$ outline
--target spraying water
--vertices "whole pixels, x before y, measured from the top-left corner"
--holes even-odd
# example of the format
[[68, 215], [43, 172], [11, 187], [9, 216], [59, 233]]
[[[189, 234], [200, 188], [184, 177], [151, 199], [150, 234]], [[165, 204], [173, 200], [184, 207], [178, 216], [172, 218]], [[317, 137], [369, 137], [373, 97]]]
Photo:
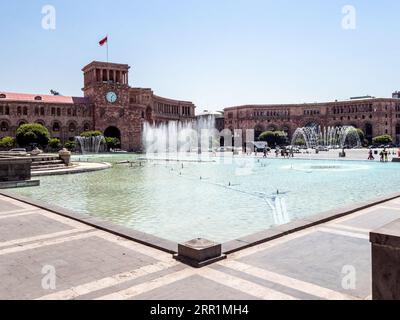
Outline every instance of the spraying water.
[[319, 147], [328, 147], [332, 149], [342, 149], [347, 146], [351, 148], [354, 147], [360, 147], [361, 143], [359, 135], [357, 131], [353, 126], [331, 127], [312, 126], [310, 127], [298, 128], [295, 132], [292, 139], [292, 145], [305, 146], [309, 149], [313, 149]]
[[207, 152], [211, 149], [216, 146], [218, 134], [215, 128], [215, 118], [213, 115], [205, 116], [192, 121], [171, 121], [157, 125], [145, 123], [143, 131], [143, 143], [147, 154], [161, 153], [160, 154], [191, 152]]
[[88, 137], [84, 137], [78, 136], [74, 138], [77, 142], [80, 148], [82, 154], [88, 154], [88, 153], [92, 154], [96, 154], [100, 152], [102, 144], [104, 144], [104, 138], [103, 134], [98, 136]]

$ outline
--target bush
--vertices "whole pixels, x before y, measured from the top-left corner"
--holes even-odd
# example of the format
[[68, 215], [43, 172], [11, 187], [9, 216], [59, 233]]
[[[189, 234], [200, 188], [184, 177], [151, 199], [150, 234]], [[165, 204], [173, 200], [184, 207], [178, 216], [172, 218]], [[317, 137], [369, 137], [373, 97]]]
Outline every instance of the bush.
[[77, 145], [76, 141], [68, 141], [64, 144], [64, 148], [65, 148], [70, 151], [74, 151], [75, 150]]
[[294, 142], [293, 140], [293, 145], [298, 146], [305, 146], [306, 144], [305, 140], [302, 138], [297, 138]]
[[263, 141], [267, 142], [269, 146], [282, 145], [287, 143], [287, 135], [285, 132], [281, 131], [273, 131], [275, 132], [269, 131], [265, 131], [267, 132], [263, 132], [259, 137], [259, 141]]
[[120, 146], [120, 142], [118, 138], [112, 137], [106, 137], [105, 140], [106, 145], [107, 143], [107, 148], [108, 150], [118, 148]]
[[5, 137], [1, 139], [0, 140], [0, 148], [3, 149], [11, 149], [16, 146], [15, 145], [16, 143], [15, 138], [11, 137]]
[[389, 135], [381, 135], [383, 136], [378, 136], [374, 138], [373, 139], [373, 144], [388, 144], [393, 142], [393, 140], [391, 136]]
[[358, 128], [356, 129], [355, 129], [357, 133], [359, 136], [361, 142], [362, 144], [365, 140], [365, 135], [363, 130]]
[[87, 132], [83, 132], [79, 135], [82, 137], [87, 138], [91, 137], [95, 137], [103, 135], [104, 134], [100, 131], [85, 131]]
[[47, 146], [49, 142], [50, 138], [49, 133], [47, 128], [40, 124], [24, 124], [17, 129], [16, 138], [18, 145], [22, 147], [26, 147], [34, 145], [38, 145], [43, 148]]
[[61, 142], [59, 138], [52, 138], [51, 140], [50, 138], [49, 145], [50, 149], [55, 150], [59, 151], [57, 150], [61, 149]]

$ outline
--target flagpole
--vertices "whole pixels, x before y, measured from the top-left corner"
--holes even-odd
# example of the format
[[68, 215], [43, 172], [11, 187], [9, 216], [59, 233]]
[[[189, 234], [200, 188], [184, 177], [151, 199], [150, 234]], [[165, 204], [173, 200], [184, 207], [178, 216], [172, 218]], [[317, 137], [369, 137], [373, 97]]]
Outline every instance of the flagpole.
[[106, 41], [107, 49], [107, 65], [109, 62], [109, 46], [108, 41], [109, 43], [108, 36], [107, 34], [107, 43]]

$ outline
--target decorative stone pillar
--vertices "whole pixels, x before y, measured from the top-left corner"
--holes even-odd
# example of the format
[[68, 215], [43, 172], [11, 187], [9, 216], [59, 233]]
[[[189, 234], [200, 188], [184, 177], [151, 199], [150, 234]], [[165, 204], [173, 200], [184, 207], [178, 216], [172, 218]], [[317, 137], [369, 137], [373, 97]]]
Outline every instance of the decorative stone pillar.
[[62, 160], [66, 166], [70, 166], [71, 164], [71, 152], [64, 148], [63, 149], [59, 151], [59, 156], [61, 161]]
[[375, 231], [371, 232], [370, 236], [370, 240], [372, 244], [372, 282], [373, 300], [400, 300], [400, 220], [397, 220]]

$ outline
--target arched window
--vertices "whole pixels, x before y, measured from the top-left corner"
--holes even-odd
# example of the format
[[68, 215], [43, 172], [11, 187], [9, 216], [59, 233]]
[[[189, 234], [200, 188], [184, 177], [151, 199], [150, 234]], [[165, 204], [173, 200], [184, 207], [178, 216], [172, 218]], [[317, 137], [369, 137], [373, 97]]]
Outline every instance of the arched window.
[[53, 125], [52, 131], [53, 130], [55, 132], [59, 132], [60, 130], [60, 124], [57, 122], [56, 121]]
[[76, 125], [74, 123], [70, 123], [69, 126], [69, 132], [75, 132], [76, 130]]
[[21, 107], [17, 107], [17, 115], [20, 116], [22, 115], [22, 108]]
[[45, 115], [45, 111], [44, 107], [41, 107], [40, 110], [40, 115], [43, 116]]
[[0, 127], [0, 131], [3, 132], [7, 132], [9, 130], [9, 126], [7, 122], [6, 121], [2, 121], [4, 122], [1, 122]]
[[84, 126], [84, 131], [90, 131], [90, 124], [89, 123], [85, 123]]
[[23, 107], [23, 115], [28, 115], [28, 108], [27, 107]]
[[0, 94], [0, 99], [5, 99], [6, 97], [6, 95], [4, 94]]
[[41, 96], [37, 96], [33, 99], [37, 101], [41, 101], [42, 99], [42, 97]]
[[400, 136], [400, 124], [397, 124], [396, 127], [396, 136]]
[[372, 124], [368, 123], [365, 126], [365, 133], [366, 139], [367, 139], [371, 142], [372, 142], [373, 134], [373, 128]]
[[39, 125], [45, 126], [45, 125], [44, 121], [40, 120], [35, 121], [36, 124], [41, 124]]
[[28, 123], [25, 121], [20, 121], [18, 125], [19, 127], [26, 124]]

